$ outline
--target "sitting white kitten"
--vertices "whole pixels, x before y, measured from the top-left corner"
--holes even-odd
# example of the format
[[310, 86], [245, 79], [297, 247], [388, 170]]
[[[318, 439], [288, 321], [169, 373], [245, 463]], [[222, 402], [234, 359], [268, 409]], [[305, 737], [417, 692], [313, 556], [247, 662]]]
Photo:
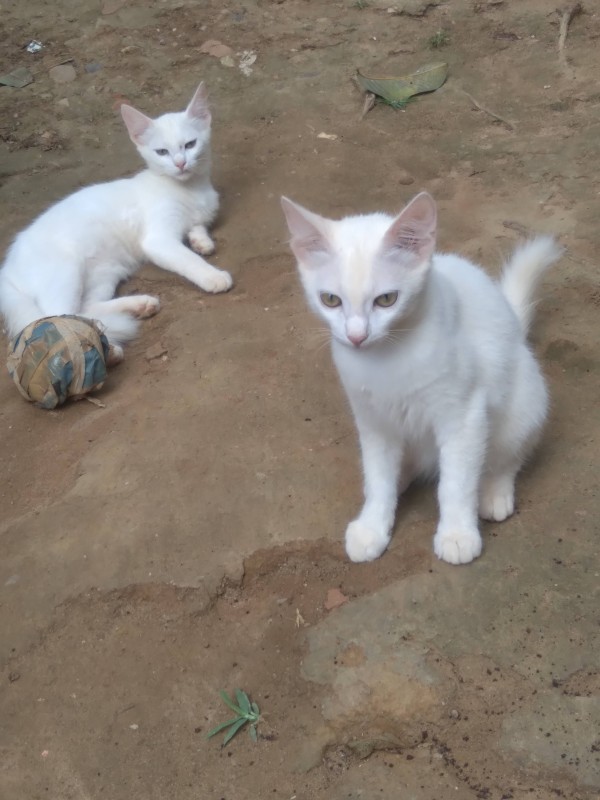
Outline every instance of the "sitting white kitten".
[[[180, 113], [169, 113], [153, 120], [128, 105], [121, 106], [121, 112], [131, 138], [149, 168], [131, 178], [85, 187], [50, 208], [17, 236], [0, 271], [0, 311], [5, 317], [9, 335], [14, 336], [32, 321], [52, 315], [77, 314], [101, 321], [112, 346], [112, 363], [122, 360], [123, 354], [121, 344], [134, 337], [137, 327], [135, 319], [151, 316], [159, 310], [159, 298], [146, 295], [114, 298], [117, 285], [133, 274], [143, 261], [150, 261], [162, 268], [177, 273], [208, 292], [225, 292], [232, 286], [231, 275], [213, 267], [201, 257], [215, 251], [206, 227], [215, 217], [218, 207], [218, 196], [210, 181], [210, 117], [204, 85], [200, 84], [186, 110]], [[186, 235], [193, 252], [183, 243]]]
[[498, 285], [475, 265], [457, 255], [435, 254], [436, 208], [431, 195], [422, 192], [395, 218], [382, 214], [348, 217], [336, 222], [321, 217], [283, 198], [282, 203], [292, 237], [291, 244], [310, 306], [331, 328], [333, 357], [354, 413], [362, 449], [365, 501], [361, 514], [346, 529], [346, 550], [351, 560], [359, 562], [378, 558], [389, 545], [399, 493], [417, 476], [439, 475], [438, 495], [440, 516], [433, 549], [439, 558], [453, 564], [467, 563], [480, 555], [482, 546], [477, 517], [501, 522], [513, 513], [515, 476], [537, 440], [547, 412], [547, 393], [540, 370], [526, 342], [533, 291], [544, 272], [562, 253], [552, 238], [540, 237], [516, 249]]

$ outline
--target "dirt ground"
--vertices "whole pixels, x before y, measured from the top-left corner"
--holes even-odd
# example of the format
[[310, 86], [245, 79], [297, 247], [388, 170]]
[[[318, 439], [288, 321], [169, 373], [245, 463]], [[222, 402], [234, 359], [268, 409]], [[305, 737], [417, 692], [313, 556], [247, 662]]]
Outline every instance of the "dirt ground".
[[[598, 355], [600, 106], [598, 71], [600, 14], [591, 0], [570, 25], [563, 57], [559, 57], [557, 0], [238, 1], [8, 0], [2, 3], [1, 73], [26, 65], [35, 79], [23, 89], [0, 87], [1, 246], [48, 204], [82, 185], [130, 174], [140, 167], [116, 111], [124, 98], [152, 115], [183, 108], [201, 78], [209, 88], [213, 112], [214, 178], [223, 200], [214, 263], [230, 269], [237, 283], [230, 294], [212, 297], [148, 265], [122, 291], [158, 293], [162, 304], [98, 396], [104, 408], [84, 402], [46, 413], [24, 403], [5, 373], [0, 378], [0, 546], [0, 796], [5, 800], [74, 799], [283, 800], [597, 799], [600, 795], [600, 682], [598, 518], [600, 360]], [[341, 545], [345, 525], [361, 505], [360, 471], [353, 424], [315, 320], [305, 311], [277, 198], [283, 193], [331, 217], [357, 211], [396, 210], [422, 187], [440, 202], [440, 248], [458, 251], [495, 270], [521, 236], [533, 231], [555, 233], [567, 252], [545, 283], [533, 340], [552, 389], [552, 414], [540, 452], [518, 483], [519, 512], [503, 525], [484, 524], [484, 555], [466, 568], [437, 562], [430, 548], [437, 514], [431, 486], [411, 490], [402, 504], [391, 549], [374, 564], [350, 565]], [[375, 74], [402, 74], [439, 59], [451, 66], [446, 86], [400, 110], [379, 104], [361, 120], [362, 96], [352, 79], [357, 67]], [[205, 733], [229, 714], [218, 692], [243, 687], [264, 713], [256, 745], [243, 731], [225, 747]], [[208, 39], [233, 49], [225, 62], [200, 50]], [[74, 80], [59, 83], [51, 69], [64, 61], [74, 67]], [[341, 590], [343, 606], [327, 609], [331, 589]], [[36, 55], [23, 49], [34, 38], [45, 45]]]

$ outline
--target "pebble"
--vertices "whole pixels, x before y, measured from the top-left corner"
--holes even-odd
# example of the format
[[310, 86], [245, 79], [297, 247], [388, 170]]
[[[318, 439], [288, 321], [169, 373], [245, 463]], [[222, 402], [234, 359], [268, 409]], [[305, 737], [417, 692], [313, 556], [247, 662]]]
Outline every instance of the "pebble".
[[72, 64], [63, 64], [51, 68], [49, 72], [50, 78], [57, 83], [67, 83], [76, 79], [76, 72]]
[[398, 175], [396, 179], [397, 183], [401, 185], [409, 185], [413, 184], [415, 180], [413, 176], [405, 170], [401, 170]]

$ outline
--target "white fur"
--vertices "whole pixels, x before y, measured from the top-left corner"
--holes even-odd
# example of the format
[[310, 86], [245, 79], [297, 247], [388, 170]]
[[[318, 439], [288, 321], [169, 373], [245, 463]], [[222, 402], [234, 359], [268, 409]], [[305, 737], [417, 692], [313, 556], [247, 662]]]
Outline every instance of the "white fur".
[[[101, 321], [117, 354], [122, 355], [120, 344], [134, 337], [137, 326], [135, 319], [150, 316], [159, 310], [159, 299], [147, 295], [113, 298], [117, 285], [132, 275], [144, 260], [184, 277], [209, 293], [226, 291], [233, 285], [230, 275], [211, 266], [198, 253], [208, 254], [215, 249], [206, 229], [217, 213], [219, 198], [210, 181], [210, 116], [202, 83], [184, 112], [166, 114], [153, 120], [129, 106], [122, 106], [122, 114], [132, 140], [149, 167], [132, 178], [86, 187], [53, 205], [18, 236], [9, 250], [0, 275], [0, 311], [4, 315], [9, 335], [15, 335], [31, 322], [42, 317], [65, 314], [79, 314]], [[183, 243], [186, 235], [194, 252]], [[155, 152], [162, 149], [169, 151], [161, 156]]]
[[[399, 494], [418, 476], [439, 476], [438, 494], [440, 517], [433, 548], [438, 557], [452, 564], [467, 563], [480, 555], [482, 546], [477, 516], [501, 522], [513, 513], [515, 476], [537, 440], [547, 412], [547, 395], [543, 377], [525, 339], [531, 304], [531, 294], [543, 271], [561, 256], [560, 249], [551, 238], [541, 237], [520, 247], [506, 267], [501, 285], [491, 280], [481, 269], [457, 255], [435, 254], [436, 209], [432, 197], [422, 192], [395, 219], [381, 213], [333, 221], [317, 216], [284, 198], [283, 205], [308, 302], [331, 329], [333, 357], [352, 408], [359, 434], [363, 462], [365, 502], [361, 513], [346, 529], [346, 549], [351, 560], [359, 562], [378, 558], [389, 545]], [[384, 309], [373, 304], [376, 297], [398, 291], [398, 298], [392, 306]], [[338, 296], [342, 302], [337, 308], [326, 307], [320, 299], [321, 292]]]

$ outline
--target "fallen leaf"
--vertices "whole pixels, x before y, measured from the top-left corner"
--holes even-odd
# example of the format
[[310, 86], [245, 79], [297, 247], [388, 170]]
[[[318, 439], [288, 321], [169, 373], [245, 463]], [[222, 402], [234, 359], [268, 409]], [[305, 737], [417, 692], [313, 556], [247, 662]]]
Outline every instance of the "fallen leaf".
[[231, 48], [217, 40], [206, 40], [200, 47], [200, 52], [220, 59], [227, 56], [230, 56], [233, 52], [232, 48]]
[[33, 76], [27, 68], [23, 67], [18, 67], [11, 72], [4, 75], [0, 76], [0, 84], [16, 88], [22, 88], [33, 82]]
[[343, 605], [350, 599], [342, 593], [340, 589], [336, 588], [332, 588], [328, 590], [326, 599], [324, 603], [324, 607], [328, 612]]

